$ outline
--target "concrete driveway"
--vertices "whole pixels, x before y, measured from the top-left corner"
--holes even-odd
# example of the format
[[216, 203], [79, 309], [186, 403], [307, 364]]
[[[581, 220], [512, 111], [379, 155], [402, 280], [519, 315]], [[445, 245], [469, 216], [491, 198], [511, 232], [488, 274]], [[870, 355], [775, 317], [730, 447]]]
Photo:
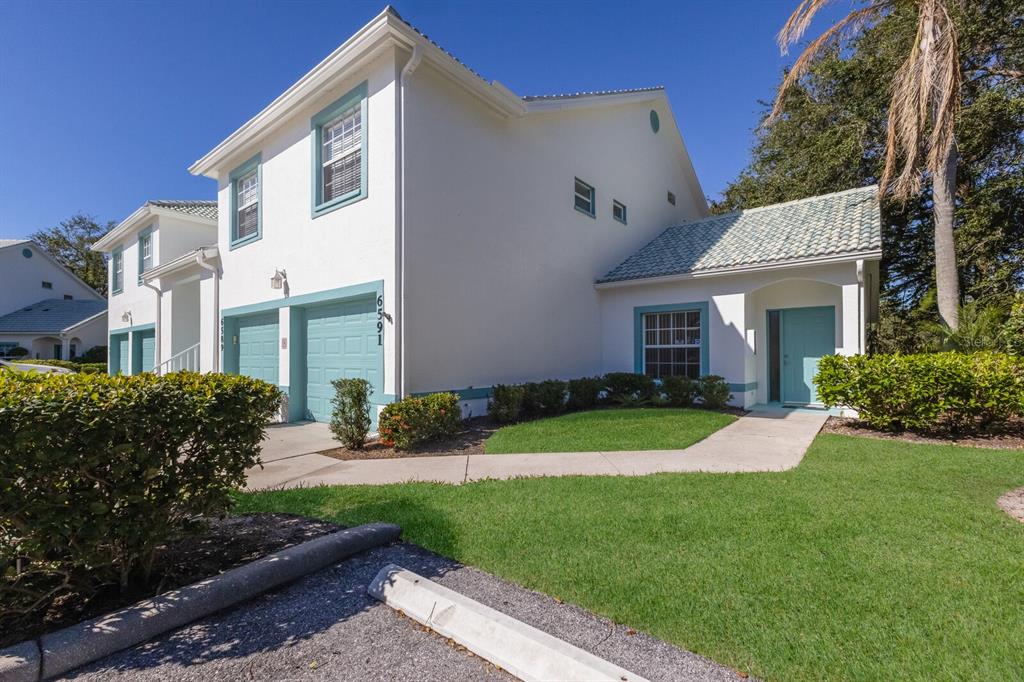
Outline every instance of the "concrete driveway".
[[318, 572], [284, 588], [102, 660], [73, 673], [67, 678], [93, 681], [126, 680], [181, 682], [215, 680], [385, 680], [419, 682], [426, 680], [508, 680], [512, 677], [368, 596], [365, 588], [383, 566], [394, 562], [651, 680], [688, 680], [731, 681], [742, 679], [737, 673], [714, 662], [580, 609], [402, 542], [391, 546], [375, 549]]

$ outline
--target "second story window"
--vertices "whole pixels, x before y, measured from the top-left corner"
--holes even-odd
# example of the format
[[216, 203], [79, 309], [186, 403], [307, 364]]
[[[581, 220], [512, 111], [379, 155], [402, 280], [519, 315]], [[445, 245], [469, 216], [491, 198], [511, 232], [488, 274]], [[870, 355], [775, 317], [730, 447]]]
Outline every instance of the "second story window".
[[231, 206], [230, 247], [233, 248], [260, 239], [262, 232], [261, 188], [262, 178], [261, 155], [257, 155], [230, 173], [230, 201]]
[[47, 289], [51, 289], [54, 287], [53, 286], [52, 282], [46, 281], [42, 281], [42, 288]]
[[574, 187], [574, 206], [577, 210], [595, 218], [595, 191], [594, 187], [584, 182], [578, 178], [575, 178]]
[[312, 212], [313, 218], [366, 196], [366, 149], [365, 130], [367, 110], [367, 84], [363, 83], [313, 117], [311, 121], [314, 163], [313, 173]]
[[627, 224], [627, 209], [625, 205], [617, 200], [613, 200], [612, 208], [613, 218], [618, 221], [624, 224]]
[[139, 258], [139, 276], [153, 267], [153, 235], [151, 229], [149, 228], [141, 232], [138, 240]]
[[124, 273], [123, 264], [123, 251], [119, 248], [112, 253], [111, 262], [111, 286], [113, 295], [119, 293], [123, 290]]

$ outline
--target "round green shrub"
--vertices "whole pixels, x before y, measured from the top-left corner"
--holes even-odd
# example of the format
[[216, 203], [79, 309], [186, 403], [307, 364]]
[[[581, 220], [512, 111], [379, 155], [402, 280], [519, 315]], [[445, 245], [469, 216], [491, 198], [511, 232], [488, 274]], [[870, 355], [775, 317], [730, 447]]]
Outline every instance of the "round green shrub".
[[666, 399], [667, 405], [674, 407], [691, 407], [695, 399], [700, 393], [700, 387], [698, 383], [686, 376], [679, 375], [662, 378], [661, 390], [664, 394]]
[[698, 381], [699, 393], [703, 406], [709, 409], [721, 409], [725, 407], [733, 396], [727, 383], [724, 378], [718, 375], [707, 375], [702, 377]]
[[378, 431], [382, 442], [399, 450], [405, 450], [425, 442], [454, 437], [459, 431], [462, 419], [458, 396], [453, 393], [436, 393], [421, 397], [408, 397], [385, 406], [378, 419]]
[[603, 380], [604, 388], [607, 394], [605, 398], [608, 402], [627, 402], [632, 401], [640, 403], [648, 400], [653, 396], [655, 389], [655, 382], [653, 378], [644, 374], [624, 372], [615, 372], [604, 375]]
[[567, 382], [568, 399], [567, 404], [569, 409], [574, 410], [581, 410], [592, 409], [597, 405], [600, 393], [603, 388], [601, 377], [584, 377], [586, 378], [572, 379]]
[[500, 384], [494, 386], [489, 404], [489, 413], [498, 423], [511, 423], [519, 420], [522, 412], [523, 388], [518, 385], [506, 385]]

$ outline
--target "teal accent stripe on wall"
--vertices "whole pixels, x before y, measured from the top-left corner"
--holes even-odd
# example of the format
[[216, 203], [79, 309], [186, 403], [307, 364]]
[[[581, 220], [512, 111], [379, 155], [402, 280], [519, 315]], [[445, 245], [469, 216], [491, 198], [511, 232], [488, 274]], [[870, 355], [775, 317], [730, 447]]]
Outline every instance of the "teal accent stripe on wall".
[[335, 299], [348, 298], [363, 295], [378, 294], [383, 292], [384, 280], [367, 282], [314, 293], [299, 295], [225, 309], [222, 312], [222, 317], [230, 317], [271, 310], [286, 306], [298, 306], [331, 301]]
[[729, 387], [730, 391], [743, 393], [744, 392], [752, 391], [757, 389], [758, 384], [755, 380], [754, 382], [744, 383], [746, 384], [736, 383], [729, 383]]

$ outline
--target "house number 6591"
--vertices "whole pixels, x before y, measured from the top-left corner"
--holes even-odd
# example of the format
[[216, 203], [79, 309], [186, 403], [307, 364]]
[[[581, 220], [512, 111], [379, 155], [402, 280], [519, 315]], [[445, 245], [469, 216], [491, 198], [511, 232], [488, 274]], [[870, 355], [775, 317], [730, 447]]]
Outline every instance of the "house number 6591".
[[383, 331], [384, 325], [383, 320], [384, 316], [383, 307], [383, 296], [379, 294], [376, 300], [377, 310], [377, 325], [378, 345], [383, 345]]

